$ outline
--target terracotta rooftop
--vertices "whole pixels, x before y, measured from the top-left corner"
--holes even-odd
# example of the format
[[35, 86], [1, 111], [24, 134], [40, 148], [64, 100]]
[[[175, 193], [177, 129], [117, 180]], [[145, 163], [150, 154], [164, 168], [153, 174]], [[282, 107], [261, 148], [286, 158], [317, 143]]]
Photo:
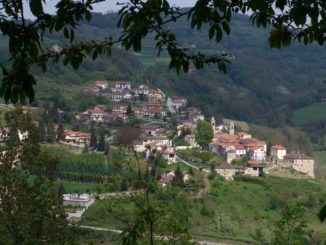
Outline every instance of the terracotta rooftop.
[[282, 150], [286, 150], [286, 148], [281, 145], [275, 145], [271, 147], [271, 149]]

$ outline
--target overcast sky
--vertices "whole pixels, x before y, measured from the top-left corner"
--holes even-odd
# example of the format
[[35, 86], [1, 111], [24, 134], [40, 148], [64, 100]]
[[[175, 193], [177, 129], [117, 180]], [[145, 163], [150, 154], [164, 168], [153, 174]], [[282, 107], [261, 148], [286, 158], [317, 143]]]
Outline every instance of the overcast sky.
[[[116, 11], [120, 8], [115, 4], [118, 2], [128, 2], [128, 0], [106, 0], [105, 2], [97, 4], [94, 5], [94, 11], [96, 12], [100, 12], [105, 13], [109, 11]], [[181, 7], [188, 7], [193, 5], [196, 1], [197, 0], [169, 0], [170, 3]], [[54, 6], [59, 1], [57, 0], [46, 0], [47, 4], [44, 8], [47, 13], [53, 14], [55, 10]], [[25, 16], [30, 19], [34, 19], [34, 17], [30, 12], [26, 11]]]

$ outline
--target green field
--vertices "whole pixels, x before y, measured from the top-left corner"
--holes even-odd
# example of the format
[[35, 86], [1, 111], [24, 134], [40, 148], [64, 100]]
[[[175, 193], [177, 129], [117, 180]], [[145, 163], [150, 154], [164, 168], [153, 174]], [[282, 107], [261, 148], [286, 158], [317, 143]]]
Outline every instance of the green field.
[[[219, 239], [224, 238], [237, 239], [243, 241], [254, 242], [259, 234], [259, 239], [271, 240], [273, 225], [279, 219], [282, 208], [288, 203], [302, 202], [306, 208], [306, 215], [308, 222], [308, 228], [314, 230], [316, 236], [326, 240], [325, 226], [322, 226], [316, 216], [317, 212], [326, 201], [326, 181], [312, 179], [304, 180], [297, 180], [272, 177], [265, 178], [249, 178], [245, 180], [230, 181], [214, 180], [210, 182], [210, 192], [204, 195], [200, 198], [189, 198], [188, 200], [192, 215], [190, 220], [191, 232], [194, 237], [206, 239], [211, 238]], [[86, 211], [80, 224], [97, 226], [102, 227], [113, 227], [124, 228], [106, 210], [105, 206], [111, 202], [111, 198], [97, 202]]]
[[104, 184], [100, 184], [84, 183], [79, 183], [63, 181], [57, 181], [58, 184], [62, 184], [64, 189], [64, 192], [67, 193], [76, 193], [80, 194], [87, 193], [93, 193], [97, 192], [101, 193], [106, 191], [106, 188]]
[[309, 121], [309, 120], [326, 119], [326, 103], [316, 103], [309, 106], [302, 108], [298, 110], [294, 111], [293, 120], [294, 124], [296, 125], [300, 125]]

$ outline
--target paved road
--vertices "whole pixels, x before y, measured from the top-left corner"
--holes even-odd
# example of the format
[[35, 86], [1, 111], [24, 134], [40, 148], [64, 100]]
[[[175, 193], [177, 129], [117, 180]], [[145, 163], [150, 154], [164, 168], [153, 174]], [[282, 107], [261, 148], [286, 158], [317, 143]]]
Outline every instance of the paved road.
[[175, 112], [176, 114], [176, 112], [172, 105], [172, 101], [170, 97], [168, 97], [167, 100], [167, 106], [169, 111], [174, 114]]
[[[178, 156], [176, 156], [177, 160], [182, 162], [188, 166], [197, 170], [200, 170], [199, 167], [196, 166], [186, 161]], [[206, 169], [203, 168], [201, 171], [206, 173], [210, 173], [210, 170]]]
[[[108, 231], [114, 233], [122, 233], [122, 230], [113, 229], [90, 226], [88, 226], [82, 225], [78, 227], [88, 229], [94, 230], [103, 231]], [[193, 240], [191, 241], [195, 242], [200, 245], [233, 245], [229, 243], [214, 242], [212, 241], [198, 240]], [[164, 237], [158, 236], [158, 238], [162, 239], [162, 238], [166, 240], [167, 238], [168, 237]]]

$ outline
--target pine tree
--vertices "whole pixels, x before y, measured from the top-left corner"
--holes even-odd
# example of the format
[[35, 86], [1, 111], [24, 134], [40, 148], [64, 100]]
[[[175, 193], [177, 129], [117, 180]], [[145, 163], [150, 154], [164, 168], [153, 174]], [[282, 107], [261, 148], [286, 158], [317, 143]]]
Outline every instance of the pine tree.
[[175, 175], [173, 179], [172, 184], [174, 186], [182, 187], [184, 186], [183, 175], [179, 165], [178, 164], [177, 168], [174, 173]]
[[126, 113], [128, 116], [132, 115], [133, 111], [131, 105], [129, 104], [127, 108]]
[[54, 128], [54, 124], [52, 120], [53, 119], [49, 119], [49, 121], [47, 127], [47, 134], [46, 141], [49, 143], [54, 143], [56, 138], [56, 136]]
[[57, 141], [61, 141], [65, 139], [64, 131], [64, 127], [62, 123], [60, 123], [57, 130]]
[[90, 147], [92, 150], [96, 150], [97, 146], [97, 139], [94, 127], [93, 126], [91, 130], [90, 143]]
[[100, 136], [97, 146], [97, 150], [100, 151], [105, 151], [105, 134], [102, 133]]

